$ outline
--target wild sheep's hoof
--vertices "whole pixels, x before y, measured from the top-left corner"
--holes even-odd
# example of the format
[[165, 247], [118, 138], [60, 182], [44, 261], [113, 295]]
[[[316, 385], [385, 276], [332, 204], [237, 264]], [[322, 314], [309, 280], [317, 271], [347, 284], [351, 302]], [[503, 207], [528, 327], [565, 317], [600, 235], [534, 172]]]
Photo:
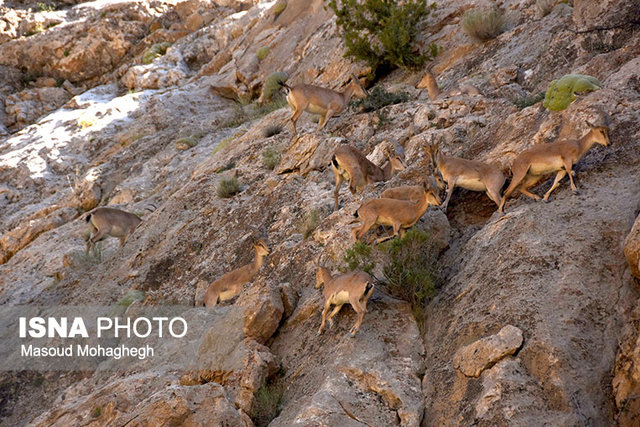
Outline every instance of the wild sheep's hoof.
[[579, 195], [580, 193], [581, 192], [577, 189], [573, 190], [572, 191], [573, 195]]
[[547, 198], [543, 198], [542, 201], [545, 203], [549, 203], [549, 200]]
[[316, 335], [318, 336], [322, 334], [324, 332], [322, 330], [318, 330]]

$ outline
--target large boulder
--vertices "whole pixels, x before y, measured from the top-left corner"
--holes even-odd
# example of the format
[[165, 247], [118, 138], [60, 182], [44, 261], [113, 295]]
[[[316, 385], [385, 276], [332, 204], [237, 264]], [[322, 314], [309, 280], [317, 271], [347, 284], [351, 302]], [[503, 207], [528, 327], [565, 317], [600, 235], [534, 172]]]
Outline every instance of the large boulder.
[[500, 330], [497, 334], [479, 340], [458, 350], [454, 356], [453, 362], [455, 367], [465, 375], [471, 377], [478, 377], [484, 370], [493, 365], [502, 358], [514, 354], [521, 347], [523, 340], [522, 331], [518, 328], [511, 325], [507, 325]]

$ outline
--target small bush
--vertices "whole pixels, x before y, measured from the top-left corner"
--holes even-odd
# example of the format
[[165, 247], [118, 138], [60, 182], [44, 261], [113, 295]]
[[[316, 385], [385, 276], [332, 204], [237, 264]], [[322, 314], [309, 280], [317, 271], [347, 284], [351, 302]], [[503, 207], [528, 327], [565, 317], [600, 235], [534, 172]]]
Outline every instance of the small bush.
[[371, 274], [376, 263], [371, 259], [371, 253], [372, 247], [363, 242], [359, 241], [354, 244], [351, 248], [346, 250], [343, 260], [346, 264], [346, 267], [340, 269], [344, 272], [350, 271], [361, 270]]
[[215, 173], [220, 173], [235, 168], [236, 164], [235, 162], [230, 162], [225, 165], [220, 167], [221, 168], [216, 169]]
[[229, 137], [228, 137], [221, 140], [220, 141], [217, 146], [213, 149], [212, 154], [215, 154], [224, 149], [228, 146], [230, 145], [234, 138], [233, 136]]
[[393, 295], [406, 300], [411, 304], [414, 316], [418, 322], [418, 326], [422, 327], [425, 315], [424, 311], [427, 303], [434, 294], [438, 284], [438, 269], [436, 263], [438, 252], [428, 233], [415, 227], [407, 231], [403, 238], [397, 238], [380, 246], [389, 256], [389, 262], [383, 266], [383, 273], [388, 281], [387, 288]]
[[100, 406], [96, 406], [93, 410], [92, 413], [92, 417], [94, 418], [98, 418], [101, 416], [102, 412], [101, 408]]
[[317, 209], [310, 209], [304, 213], [298, 225], [298, 231], [302, 234], [304, 239], [307, 239], [319, 225], [322, 219], [321, 215], [321, 211]]
[[266, 58], [269, 53], [270, 49], [268, 46], [266, 46], [259, 49], [256, 54], [259, 60], [262, 60]]
[[257, 427], [265, 427], [278, 415], [281, 410], [281, 404], [285, 388], [279, 383], [271, 381], [268, 381], [256, 391], [254, 404], [252, 408], [252, 419]]
[[74, 268], [81, 269], [83, 270], [100, 264], [103, 260], [103, 252], [99, 242], [96, 244], [92, 245], [92, 247], [88, 254], [84, 251], [77, 251], [72, 253], [71, 258], [72, 264]]
[[267, 169], [272, 170], [274, 169], [276, 165], [280, 162], [280, 153], [277, 149], [272, 147], [269, 147], [263, 151], [262, 156], [262, 160], [263, 164]]
[[265, 80], [263, 84], [263, 92], [261, 97], [263, 101], [270, 101], [275, 94], [279, 94], [281, 87], [280, 82], [286, 82], [289, 76], [283, 72], [274, 72], [269, 75]]
[[144, 301], [145, 297], [145, 292], [135, 289], [133, 289], [128, 292], [118, 301], [116, 305], [126, 308], [130, 306], [134, 301]]
[[395, 68], [418, 68], [428, 59], [427, 55], [420, 53], [415, 44], [415, 40], [418, 33], [418, 23], [430, 12], [426, 0], [408, 0], [401, 2], [382, 0], [330, 0], [328, 4], [337, 17], [337, 24], [340, 29], [346, 45], [346, 56], [366, 62], [372, 69], [375, 76]]
[[285, 99], [281, 97], [273, 97], [273, 101], [261, 105], [253, 104], [249, 109], [249, 113], [247, 113], [249, 119], [254, 120], [258, 118], [262, 117], [274, 111], [278, 110], [287, 106], [288, 105]]
[[556, 0], [536, 0], [536, 9], [540, 17], [544, 17], [550, 14], [554, 7], [556, 2]]
[[274, 5], [272, 9], [274, 16], [278, 16], [286, 9], [287, 5], [287, 0], [280, 0]]
[[217, 190], [217, 195], [222, 198], [229, 198], [235, 195], [241, 191], [241, 187], [239, 182], [235, 176], [230, 178], [224, 178], [218, 183]]
[[504, 13], [499, 9], [495, 7], [489, 8], [476, 8], [466, 11], [461, 20], [464, 31], [470, 36], [481, 41], [486, 41], [495, 38], [504, 31], [506, 24]]
[[36, 3], [36, 9], [41, 12], [45, 12], [54, 11], [55, 9], [56, 8], [52, 5], [43, 2], [40, 2]]
[[545, 96], [545, 92], [540, 92], [538, 94], [526, 97], [524, 97], [515, 101], [515, 105], [520, 109], [523, 109], [530, 106], [534, 105], [539, 102], [543, 100]]
[[142, 60], [143, 64], [148, 64], [152, 63], [155, 59], [160, 57], [164, 55], [171, 44], [167, 42], [163, 42], [152, 45], [148, 50], [143, 53]]
[[576, 74], [568, 74], [557, 80], [553, 80], [549, 85], [545, 94], [545, 98], [543, 104], [544, 107], [552, 111], [558, 111], [566, 109], [576, 98], [575, 94], [588, 92], [596, 90], [601, 87], [600, 81], [592, 76]]
[[234, 128], [239, 126], [249, 120], [249, 118], [245, 112], [243, 107], [239, 102], [234, 105], [234, 113], [232, 117], [223, 123], [221, 127], [226, 128]]
[[262, 135], [266, 138], [279, 134], [283, 131], [283, 127], [280, 125], [268, 125], [264, 130]]
[[372, 90], [366, 98], [355, 101], [354, 102], [355, 107], [365, 112], [377, 110], [385, 106], [395, 104], [406, 102], [409, 98], [409, 94], [406, 92], [389, 92], [379, 85]]

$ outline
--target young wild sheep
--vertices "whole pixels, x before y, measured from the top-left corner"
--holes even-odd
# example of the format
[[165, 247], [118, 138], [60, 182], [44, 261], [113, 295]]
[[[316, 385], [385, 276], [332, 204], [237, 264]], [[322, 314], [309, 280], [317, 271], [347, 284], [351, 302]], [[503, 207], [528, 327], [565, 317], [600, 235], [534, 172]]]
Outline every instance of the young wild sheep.
[[390, 179], [395, 171], [404, 170], [406, 167], [401, 157], [396, 154], [386, 153], [388, 160], [380, 167], [368, 160], [360, 151], [353, 147], [348, 145], [341, 145], [335, 151], [331, 163], [335, 179], [334, 198], [334, 210], [338, 210], [338, 198], [339, 190], [344, 180], [348, 181], [350, 190], [353, 196], [357, 192], [362, 191], [365, 186], [374, 182], [386, 181]]
[[[401, 186], [388, 189], [384, 191], [380, 194], [380, 198], [385, 198], [414, 201], [419, 201], [423, 195], [423, 185], [407, 185], [405, 186]], [[425, 181], [428, 187], [436, 194], [441, 190], [445, 188], [445, 184], [440, 177], [428, 176]]]
[[86, 214], [85, 219], [88, 224], [91, 235], [87, 242], [86, 251], [88, 255], [91, 246], [109, 236], [120, 238], [120, 247], [122, 247], [128, 238], [142, 221], [137, 215], [114, 208], [102, 207], [98, 207]]
[[263, 264], [263, 258], [269, 254], [270, 250], [265, 240], [261, 239], [253, 245], [255, 257], [253, 262], [225, 274], [210, 285], [205, 294], [203, 303], [207, 307], [214, 307], [219, 302], [231, 299], [240, 293], [244, 285], [254, 279]]
[[296, 135], [296, 123], [303, 111], [320, 115], [317, 131], [322, 130], [330, 118], [341, 113], [348, 104], [352, 97], [363, 98], [367, 96], [367, 91], [356, 76], [352, 73], [350, 82], [342, 93], [326, 88], [311, 85], [303, 84], [291, 87], [282, 82], [278, 83], [287, 90], [287, 101], [293, 111], [291, 118], [293, 135]]
[[410, 200], [402, 200], [386, 198], [372, 199], [366, 200], [358, 209], [354, 215], [361, 220], [361, 226], [355, 227], [351, 230], [353, 237], [357, 240], [361, 239], [368, 230], [375, 224], [393, 226], [393, 235], [376, 240], [376, 244], [399, 235], [403, 237], [405, 230], [413, 226], [424, 214], [430, 204], [439, 205], [441, 201], [436, 191], [430, 188], [429, 184], [425, 182], [423, 185], [423, 192], [422, 196], [418, 201]]
[[439, 144], [435, 144], [427, 145], [427, 151], [448, 186], [447, 195], [442, 207], [445, 212], [454, 189], [457, 186], [473, 191], [481, 191], [486, 192], [487, 196], [499, 207], [502, 199], [500, 193], [505, 181], [504, 173], [495, 165], [478, 161], [446, 156], [439, 150]]
[[361, 326], [366, 310], [367, 302], [374, 290], [374, 282], [372, 277], [367, 273], [360, 271], [351, 272], [333, 277], [328, 269], [323, 267], [318, 267], [316, 273], [316, 283], [315, 288], [318, 289], [324, 284], [323, 292], [325, 299], [325, 304], [322, 313], [322, 319], [318, 334], [323, 332], [325, 325], [326, 317], [331, 305], [335, 306], [329, 317], [330, 328], [333, 326], [333, 318], [340, 310], [344, 304], [349, 302], [358, 315], [357, 321], [350, 330], [351, 336], [355, 336]]

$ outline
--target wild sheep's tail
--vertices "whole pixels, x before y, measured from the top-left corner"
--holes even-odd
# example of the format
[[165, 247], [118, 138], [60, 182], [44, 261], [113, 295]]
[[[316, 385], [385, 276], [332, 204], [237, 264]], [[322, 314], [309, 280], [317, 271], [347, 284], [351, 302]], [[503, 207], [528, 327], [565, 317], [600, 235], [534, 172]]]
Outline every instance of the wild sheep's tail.
[[372, 283], [367, 282], [364, 293], [360, 299], [360, 301], [362, 301], [370, 297], [372, 293], [374, 288], [374, 284]]
[[289, 86], [281, 80], [278, 80], [278, 83], [280, 86], [285, 88], [288, 94], [291, 90], [291, 87]]
[[331, 162], [336, 169], [339, 169], [339, 164], [335, 155], [333, 155], [331, 161]]

